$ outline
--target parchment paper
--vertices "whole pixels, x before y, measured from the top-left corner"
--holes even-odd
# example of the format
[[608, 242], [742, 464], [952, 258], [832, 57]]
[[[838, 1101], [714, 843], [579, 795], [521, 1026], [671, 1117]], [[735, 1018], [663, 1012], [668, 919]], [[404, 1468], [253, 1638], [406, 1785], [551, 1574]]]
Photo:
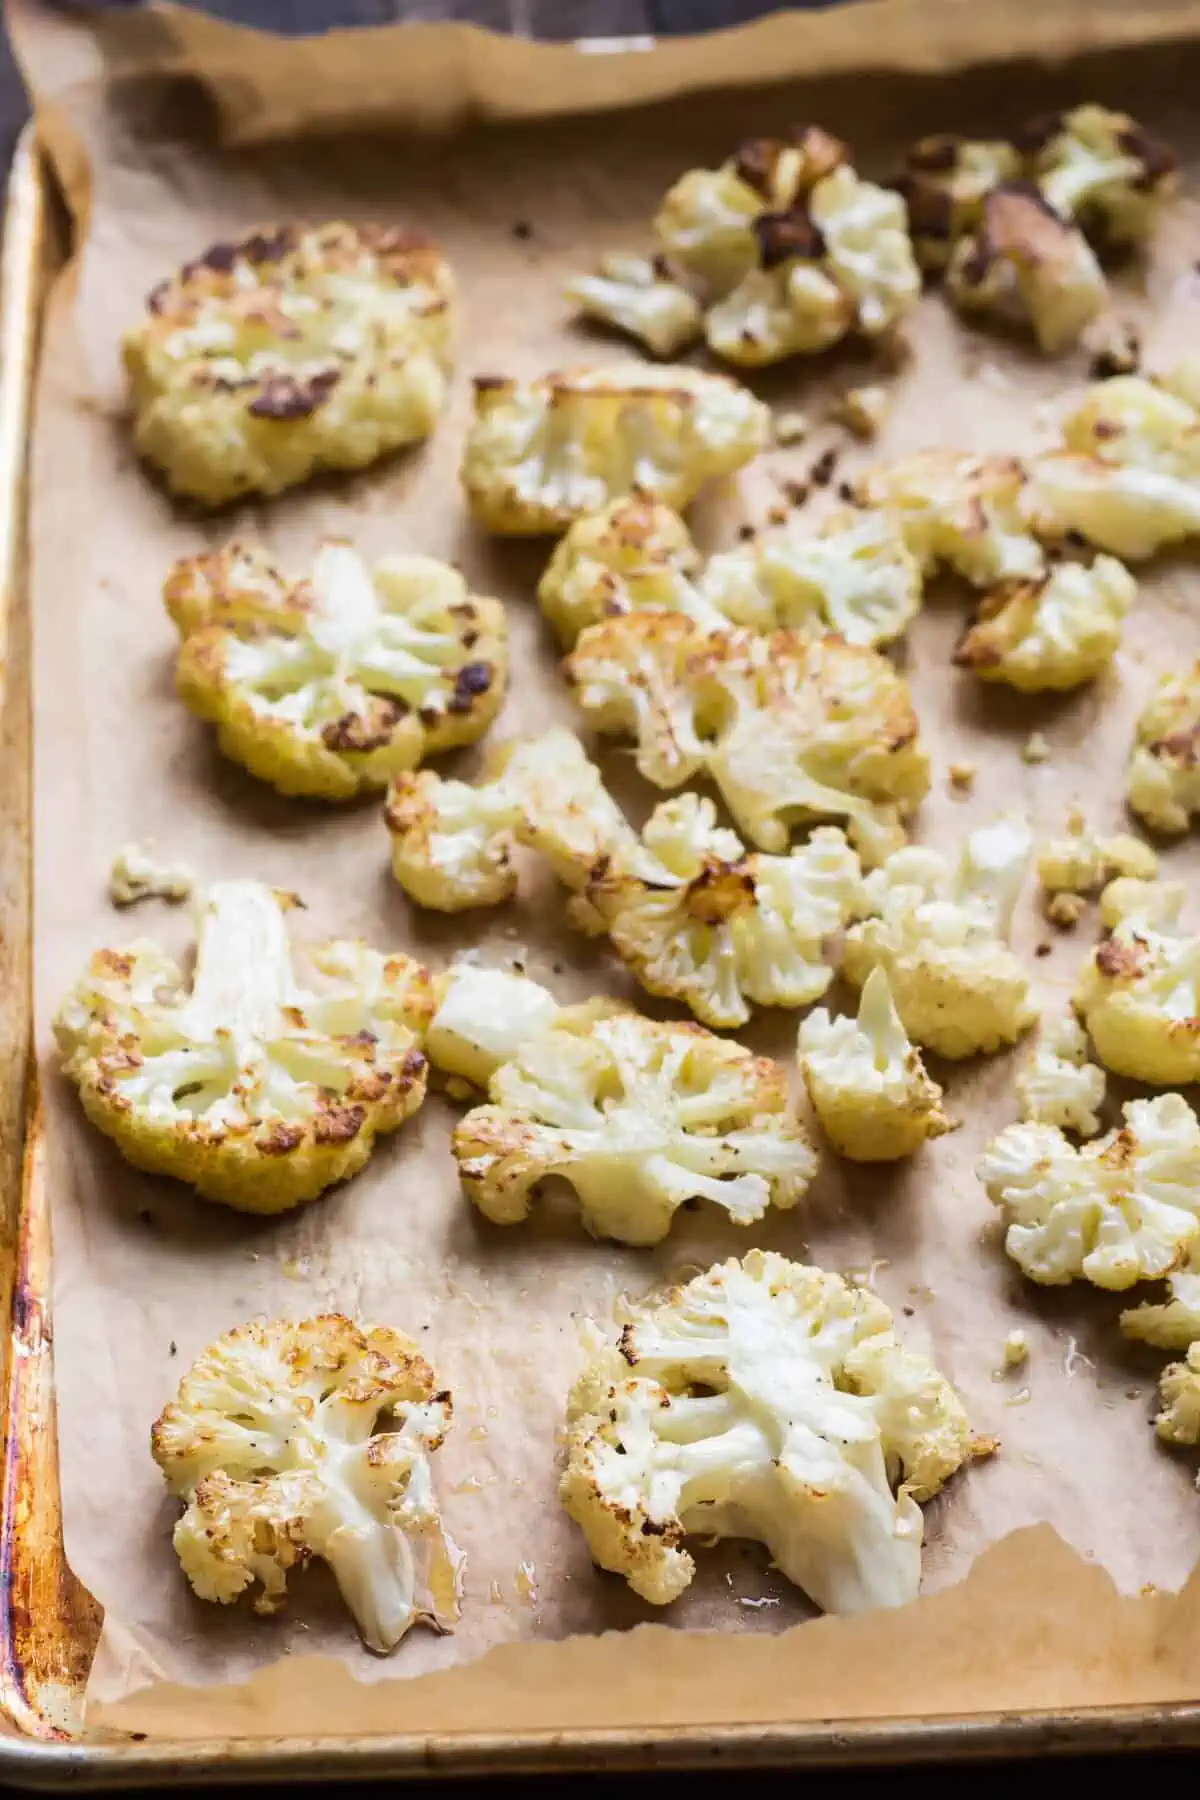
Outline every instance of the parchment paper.
[[[1126, 106], [1181, 145], [1200, 193], [1200, 134], [1186, 104], [1200, 70], [1196, 44], [1093, 57], [1087, 64], [851, 77], [853, 60], [927, 70], [991, 56], [979, 7], [897, 4], [773, 22], [680, 50], [610, 61], [598, 92], [589, 58], [448, 28], [347, 34], [327, 42], [338, 107], [331, 112], [315, 53], [177, 14], [64, 23], [24, 1], [10, 10], [46, 130], [75, 206], [91, 214], [81, 259], [54, 294], [45, 340], [34, 453], [38, 1014], [54, 1191], [56, 1356], [67, 1555], [108, 1614], [89, 1694], [91, 1722], [187, 1735], [785, 1719], [1097, 1703], [1195, 1695], [1198, 1597], [1117, 1599], [1183, 1583], [1200, 1549], [1192, 1462], [1160, 1451], [1148, 1426], [1159, 1358], [1124, 1345], [1115, 1328], [1122, 1298], [1034, 1289], [1004, 1258], [973, 1166], [982, 1143], [1014, 1114], [1012, 1057], [940, 1072], [963, 1128], [896, 1169], [856, 1171], [829, 1155], [804, 1209], [738, 1232], [707, 1210], [684, 1214], [658, 1252], [634, 1252], [586, 1239], [568, 1202], [519, 1230], [488, 1227], [459, 1196], [447, 1139], [457, 1108], [436, 1095], [351, 1185], [278, 1222], [247, 1220], [131, 1170], [85, 1123], [53, 1064], [48, 1018], [91, 950], [150, 931], [182, 950], [187, 920], [163, 907], [115, 917], [103, 891], [111, 856], [128, 837], [148, 837], [207, 876], [254, 875], [301, 892], [313, 934], [358, 934], [444, 962], [464, 948], [523, 965], [565, 998], [634, 991], [611, 960], [561, 923], [561, 895], [531, 867], [516, 906], [442, 922], [416, 914], [391, 880], [377, 804], [331, 810], [284, 800], [225, 762], [172, 695], [173, 636], [159, 593], [172, 558], [250, 532], [300, 566], [324, 533], [346, 534], [369, 555], [406, 547], [452, 558], [509, 605], [514, 684], [497, 736], [573, 717], [531, 590], [550, 545], [495, 545], [471, 526], [455, 478], [473, 371], [523, 374], [624, 350], [571, 325], [560, 284], [603, 248], [645, 245], [654, 201], [684, 167], [720, 159], [741, 136], [811, 117], [852, 138], [865, 171], [887, 174], [914, 133], [996, 126], [1084, 95]], [[929, 1349], [1002, 1450], [927, 1509], [926, 1599], [905, 1614], [806, 1625], [807, 1606], [751, 1546], [703, 1552], [695, 1587], [663, 1616], [596, 1571], [554, 1498], [561, 1409], [589, 1316], [613, 1333], [629, 1299], [754, 1243], [873, 1278], [909, 1342]], [[459, 271], [466, 313], [452, 408], [429, 447], [366, 474], [208, 521], [174, 511], [134, 461], [122, 415], [118, 341], [156, 279], [207, 242], [293, 215], [404, 221], [441, 239]], [[251, 1314], [303, 1316], [332, 1307], [417, 1334], [456, 1398], [456, 1426], [437, 1463], [448, 1526], [468, 1557], [465, 1614], [452, 1638], [415, 1632], [386, 1663], [363, 1653], [329, 1583], [306, 1575], [280, 1622], [193, 1601], [169, 1545], [176, 1510], [147, 1454], [147, 1429], [194, 1355]], [[961, 590], [934, 591], [903, 652], [936, 771], [918, 835], [944, 848], [1004, 806], [1024, 807], [1041, 833], [1061, 828], [1069, 802], [1114, 827], [1131, 722], [1158, 673], [1200, 654], [1195, 570], [1181, 557], [1148, 572], [1113, 675], [1065, 701], [1023, 702], [986, 690], [948, 663], [970, 603]], [[921, 303], [886, 436], [868, 451], [823, 424], [808, 443], [773, 454], [694, 512], [706, 545], [758, 521], [829, 444], [846, 474], [869, 458], [934, 444], [1021, 452], [1049, 439], [1048, 404], [1086, 371], [965, 330], [933, 295]], [[1197, 202], [1175, 209], [1145, 280], [1124, 287], [1124, 312], [1145, 321], [1149, 363], [1162, 365], [1196, 328]], [[425, 116], [460, 117], [486, 92], [496, 113], [571, 115], [473, 125], [449, 136], [274, 141], [273, 131], [425, 97]], [[1038, 916], [1031, 882], [1015, 930], [1048, 1006], [1063, 1005], [1096, 923], [1060, 938]], [[789, 364], [760, 384], [769, 399], [819, 415], [838, 388], [882, 372], [865, 356]], [[599, 117], [578, 112], [621, 97], [829, 66], [828, 79]], [[1018, 48], [1124, 40], [1119, 8], [1042, 5]], [[161, 70], [212, 74], [219, 121], [265, 143], [219, 147], [211, 108]], [[797, 1018], [763, 1014], [746, 1041], [790, 1059]], [[1180, 5], [1137, 15], [1145, 38], [1183, 36], [1200, 12]], [[637, 818], [655, 800], [618, 750], [603, 762]], [[1029, 1370], [997, 1380], [1004, 1334], [1021, 1325], [1032, 1339]], [[979, 764], [974, 793], [952, 797], [946, 767], [957, 759]], [[1033, 728], [1050, 739], [1052, 760], [1031, 768], [1019, 753]], [[1169, 874], [1195, 872], [1187, 842], [1168, 851]]]

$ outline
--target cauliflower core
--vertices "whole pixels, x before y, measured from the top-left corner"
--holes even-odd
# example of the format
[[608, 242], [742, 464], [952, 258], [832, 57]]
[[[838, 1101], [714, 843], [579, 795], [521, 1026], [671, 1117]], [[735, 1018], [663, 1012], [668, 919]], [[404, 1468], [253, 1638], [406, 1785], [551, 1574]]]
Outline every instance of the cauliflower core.
[[523, 382], [501, 378], [478, 378], [475, 385], [475, 414], [464, 448], [462, 480], [472, 512], [489, 531], [510, 535], [558, 534], [579, 518], [598, 511], [615, 498], [636, 493], [679, 509], [687, 505], [710, 479], [734, 473], [767, 444], [770, 411], [746, 389], [730, 379], [679, 364], [650, 369], [636, 364], [574, 369]]
[[1044, 1025], [1033, 1048], [1017, 1076], [1016, 1090], [1023, 1121], [1076, 1131], [1081, 1137], [1092, 1138], [1100, 1129], [1098, 1111], [1105, 1099], [1106, 1078], [1102, 1069], [1089, 1061], [1087, 1038], [1072, 1013], [1065, 1013], [1057, 1021]]
[[307, 231], [288, 225], [258, 231], [240, 242], [215, 244], [149, 295], [146, 318], [125, 337], [124, 353], [133, 393], [135, 443], [140, 454], [162, 471], [171, 490], [215, 507], [256, 492], [274, 495], [322, 470], [359, 469], [433, 431], [445, 398], [455, 311], [455, 288], [450, 266], [432, 244], [410, 232], [333, 222]]
[[913, 1154], [926, 1139], [952, 1129], [942, 1109], [943, 1090], [930, 1079], [896, 1012], [883, 968], [875, 967], [864, 983], [857, 1018], [833, 1017], [823, 1008], [816, 1010], [801, 1024], [798, 1043], [798, 1064], [819, 1122], [839, 1153], [857, 1162], [891, 1161]]
[[701, 337], [703, 320], [700, 306], [690, 291], [675, 280], [661, 263], [632, 255], [611, 254], [602, 259], [597, 274], [574, 277], [565, 290], [565, 297], [576, 305], [585, 317], [615, 327], [640, 341], [655, 355], [666, 358], [677, 354]]
[[528, 1217], [536, 1185], [551, 1175], [562, 1177], [576, 1190], [584, 1225], [593, 1235], [638, 1245], [656, 1244], [667, 1234], [674, 1214], [687, 1200], [705, 1198], [724, 1208], [736, 1224], [752, 1224], [773, 1204], [784, 1209], [796, 1205], [815, 1173], [816, 1157], [801, 1127], [788, 1111], [786, 1075], [781, 1067], [691, 1024], [657, 1023], [630, 1012], [578, 1008], [562, 1011], [553, 1027], [525, 1043], [514, 1060], [499, 1067], [488, 1084], [491, 1103], [467, 1114], [454, 1131], [453, 1149], [467, 1197], [495, 1224], [516, 1224]]
[[294, 970], [285, 914], [299, 902], [250, 880], [215, 883], [196, 903], [197, 958], [191, 982], [153, 940], [140, 939], [124, 951], [99, 950], [54, 1020], [64, 1071], [78, 1086], [86, 1115], [136, 1167], [189, 1181], [205, 1197], [256, 1214], [286, 1211], [355, 1173], [369, 1158], [377, 1135], [397, 1128], [422, 1103], [427, 1066], [419, 1045], [431, 1008], [428, 974], [408, 957], [384, 955], [357, 942], [333, 941], [307, 949], [321, 986], [305, 988]]
[[1187, 830], [1192, 817], [1200, 811], [1200, 662], [1181, 674], [1164, 675], [1139, 716], [1126, 779], [1126, 793], [1130, 808], [1154, 830], [1176, 835]]
[[917, 1502], [931, 1497], [967, 1459], [994, 1451], [994, 1443], [973, 1437], [964, 1409], [950, 1384], [924, 1356], [899, 1346], [888, 1307], [867, 1289], [851, 1287], [839, 1276], [754, 1249], [676, 1288], [623, 1331], [618, 1350], [601, 1353], [575, 1382], [568, 1403], [568, 1452], [559, 1494], [599, 1566], [624, 1576], [635, 1593], [655, 1605], [668, 1604], [688, 1588], [696, 1568], [685, 1538], [752, 1538], [764, 1544], [774, 1564], [825, 1611], [839, 1613], [903, 1604], [917, 1596], [924, 1522]]
[[451, 1401], [410, 1339], [386, 1327], [361, 1328], [340, 1314], [329, 1314], [305, 1320], [253, 1322], [228, 1332], [199, 1357], [152, 1429], [151, 1451], [172, 1490], [188, 1504], [174, 1531], [174, 1545], [191, 1586], [199, 1598], [228, 1605], [256, 1585], [255, 1610], [269, 1614], [282, 1609], [289, 1571], [318, 1557], [328, 1565], [368, 1647], [378, 1653], [390, 1652], [417, 1621], [446, 1631], [458, 1616], [459, 1555], [445, 1534], [432, 1487], [430, 1459], [451, 1423]]
[[1119, 646], [1124, 619], [1137, 597], [1136, 583], [1122, 564], [1109, 556], [1099, 556], [1090, 567], [1075, 563], [1060, 563], [1036, 580], [997, 588], [985, 597], [976, 619], [957, 647], [954, 660], [987, 681], [1003, 682], [1023, 692], [1064, 691], [1096, 678], [1108, 667]]
[[1139, 1281], [1161, 1279], [1178, 1266], [1200, 1234], [1200, 1124], [1186, 1102], [1176, 1093], [1132, 1102], [1123, 1107], [1124, 1124], [1097, 1141], [1075, 1148], [1058, 1128], [1044, 1123], [1008, 1126], [986, 1149], [978, 1166], [979, 1177], [1006, 1220], [1006, 1252], [1033, 1281], [1052, 1286], [1083, 1278], [1104, 1289], [1123, 1290]]
[[422, 555], [393, 556], [369, 568], [348, 544], [328, 541], [317, 553], [310, 580], [285, 580], [262, 551], [237, 544], [179, 562], [165, 585], [165, 603], [182, 636], [176, 684], [189, 709], [215, 724], [223, 753], [284, 792], [341, 801], [384, 786], [397, 771], [414, 767], [428, 755], [475, 742], [501, 709], [507, 678], [506, 621], [499, 601], [472, 597], [457, 570]]
[[705, 770], [716, 783], [741, 832], [764, 851], [784, 851], [792, 825], [822, 819], [843, 821], [864, 859], [876, 862], [904, 839], [900, 819], [914, 809], [929, 787], [929, 761], [918, 741], [918, 724], [907, 686], [883, 655], [830, 636], [811, 640], [797, 632], [777, 631], [765, 636], [734, 628], [710, 633], [680, 614], [639, 614], [608, 620], [584, 632], [563, 666], [588, 722], [602, 732], [634, 737], [638, 770], [653, 784], [673, 789]]
[[540, 604], [566, 646], [574, 645], [581, 631], [612, 616], [635, 612], [680, 612], [708, 631], [734, 623], [765, 634], [780, 626], [814, 636], [831, 631], [857, 647], [884, 644], [900, 636], [919, 609], [922, 596], [921, 572], [895, 522], [881, 511], [843, 509], [830, 516], [817, 534], [794, 518], [769, 527], [730, 550], [714, 555], [704, 568], [684, 521], [668, 508], [633, 497], [575, 524], [557, 547], [538, 588]]
[[1172, 1086], [1200, 1080], [1200, 938], [1186, 936], [1178, 921], [1185, 892], [1183, 884], [1122, 879], [1110, 884], [1101, 897], [1102, 916], [1112, 932], [1087, 958], [1077, 984], [1074, 1001], [1102, 1063], [1112, 1072], [1157, 1085]]
[[955, 1061], [1014, 1042], [1037, 1016], [1027, 974], [1005, 941], [1032, 844], [1024, 818], [1009, 814], [970, 834], [956, 865], [932, 849], [909, 847], [897, 852], [866, 878], [864, 899], [869, 915], [847, 931], [841, 972], [859, 988], [875, 968], [883, 969], [903, 1028], [919, 1044]]
[[1025, 471], [1016, 459], [998, 456], [983, 457], [951, 451], [923, 451], [870, 469], [861, 477], [856, 491], [861, 504], [890, 511], [909, 548], [926, 575], [945, 565], [973, 585], [989, 590], [1004, 583], [1039, 583], [1045, 572], [1045, 555], [1032, 533], [1024, 513]]

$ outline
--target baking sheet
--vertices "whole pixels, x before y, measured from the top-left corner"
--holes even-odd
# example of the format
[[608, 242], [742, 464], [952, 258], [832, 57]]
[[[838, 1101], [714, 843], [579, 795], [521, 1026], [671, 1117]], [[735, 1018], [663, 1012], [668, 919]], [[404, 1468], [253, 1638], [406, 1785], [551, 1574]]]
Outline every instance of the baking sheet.
[[[178, 1732], [500, 1727], [710, 1719], [714, 1691], [731, 1721], [1188, 1697], [1193, 1603], [1116, 1599], [1111, 1582], [1040, 1531], [992, 1549], [966, 1586], [936, 1597], [1005, 1533], [1044, 1521], [1127, 1591], [1181, 1584], [1200, 1548], [1189, 1460], [1160, 1453], [1146, 1427], [1158, 1359], [1128, 1350], [1113, 1330], [1119, 1300], [1024, 1285], [1002, 1256], [971, 1166], [988, 1133], [1013, 1115], [1009, 1058], [952, 1074], [948, 1096], [965, 1126], [904, 1169], [870, 1173], [827, 1161], [806, 1209], [741, 1233], [702, 1213], [684, 1215], [659, 1251], [634, 1253], [583, 1239], [568, 1205], [509, 1233], [483, 1225], [458, 1195], [447, 1143], [455, 1108], [436, 1097], [346, 1190], [279, 1223], [245, 1221], [132, 1171], [81, 1122], [72, 1095], [47, 1066], [56, 1263], [56, 1343], [67, 1555], [108, 1614], [89, 1693], [92, 1719]], [[415, 916], [386, 872], [387, 839], [373, 804], [337, 813], [282, 800], [225, 763], [171, 694], [172, 637], [158, 594], [169, 561], [243, 529], [299, 562], [325, 532], [348, 534], [369, 555], [402, 546], [458, 558], [479, 587], [509, 602], [515, 679], [500, 735], [571, 717], [531, 592], [548, 547], [488, 544], [464, 516], [454, 481], [472, 371], [524, 374], [620, 348], [574, 329], [557, 297], [564, 277], [605, 248], [643, 244], [654, 200], [684, 166], [717, 159], [741, 136], [809, 115], [852, 137], [867, 172], [887, 172], [910, 131], [1006, 123], [1080, 92], [1128, 105], [1187, 148], [1189, 121], [1180, 103], [1200, 56], [1162, 50], [1068, 74], [844, 81], [645, 111], [612, 125], [588, 117], [472, 128], [447, 141], [276, 143], [217, 153], [209, 111], [128, 72], [145, 22], [65, 24], [20, 5], [15, 19], [63, 168], [92, 213], [83, 259], [50, 307], [35, 445], [33, 518], [37, 783], [37, 1001], [40, 1030], [92, 947], [152, 930], [182, 948], [186, 924], [164, 909], [117, 919], [103, 897], [108, 861], [130, 835], [150, 836], [208, 876], [255, 874], [303, 893], [314, 933], [356, 933], [442, 961], [470, 943], [494, 961], [517, 958], [565, 998], [629, 989], [602, 953], [557, 926], [556, 892], [531, 872], [520, 906], [439, 923]], [[925, 1584], [936, 1598], [900, 1617], [825, 1622], [780, 1639], [807, 1609], [750, 1548], [706, 1554], [695, 1586], [658, 1629], [562, 1647], [545, 1640], [632, 1626], [652, 1615], [614, 1579], [598, 1576], [554, 1500], [557, 1428], [585, 1314], [612, 1331], [630, 1297], [754, 1243], [866, 1274], [961, 1388], [977, 1427], [1005, 1445], [929, 1509]], [[448, 1524], [469, 1557], [465, 1617], [452, 1639], [413, 1634], [386, 1664], [365, 1655], [327, 1584], [306, 1576], [287, 1619], [266, 1623], [190, 1600], [168, 1541], [175, 1512], [145, 1451], [148, 1426], [194, 1354], [221, 1331], [255, 1313], [302, 1315], [331, 1306], [394, 1321], [422, 1338], [458, 1403], [456, 1428], [438, 1460]], [[275, 216], [402, 219], [441, 238], [459, 270], [468, 310], [453, 409], [429, 448], [369, 474], [206, 523], [174, 512], [135, 466], [122, 423], [117, 340], [151, 284], [200, 245]], [[905, 653], [937, 773], [919, 834], [944, 845], [1004, 805], [1023, 805], [1042, 830], [1057, 829], [1071, 800], [1113, 825], [1130, 722], [1158, 670], [1200, 650], [1188, 602], [1196, 575], [1180, 560], [1149, 575], [1113, 678], [1063, 703], [1015, 703], [946, 670], [967, 606], [962, 593], [935, 594]], [[1083, 370], [964, 332], [932, 297], [923, 304], [881, 455], [930, 443], [1022, 451], [1046, 436], [1045, 405]], [[1128, 312], [1147, 316], [1150, 360], [1166, 361], [1196, 317], [1196, 205], [1183, 201]], [[777, 480], [803, 474], [827, 441], [843, 449], [843, 473], [866, 460], [833, 432], [769, 458], [695, 513], [700, 536], [717, 544], [779, 500]], [[873, 364], [790, 365], [762, 383], [771, 399], [810, 410]], [[214, 64], [276, 94], [283, 46], [255, 51], [235, 32]], [[1048, 1000], [1063, 1003], [1086, 939], [1078, 933], [1034, 965]], [[153, 1680], [236, 1683], [282, 1657], [250, 1690], [131, 1697]], [[1029, 1374], [994, 1381], [1005, 1331], [1020, 1323], [1034, 1344]], [[790, 1056], [797, 1017], [779, 1013], [744, 1035], [758, 1047]], [[158, 19], [157, 65], [183, 66], [192, 25]], [[360, 1680], [436, 1675], [413, 1686], [351, 1687], [305, 1653], [332, 1653]], [[654, 802], [618, 752], [605, 766], [634, 811]], [[945, 767], [965, 757], [981, 765], [973, 796], [950, 797]], [[1018, 920], [1019, 949], [1049, 940], [1029, 893]], [[1051, 763], [1031, 769], [1018, 752], [1035, 726], [1055, 747]], [[198, 21], [190, 52], [208, 62], [217, 28]], [[380, 56], [358, 33], [359, 84]], [[1187, 845], [1170, 852], [1171, 873], [1194, 870]]]

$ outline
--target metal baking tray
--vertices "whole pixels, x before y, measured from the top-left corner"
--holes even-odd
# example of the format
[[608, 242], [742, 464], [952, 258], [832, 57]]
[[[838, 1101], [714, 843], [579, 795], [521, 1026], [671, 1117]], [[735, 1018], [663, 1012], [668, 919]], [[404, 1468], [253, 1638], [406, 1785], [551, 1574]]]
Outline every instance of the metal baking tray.
[[27, 444], [43, 302], [68, 250], [67, 232], [52, 177], [30, 126], [20, 141], [10, 175], [0, 275], [0, 722], [5, 777], [0, 786], [0, 1199], [4, 1223], [0, 1269], [0, 1442], [0, 1781], [45, 1788], [180, 1784], [202, 1780], [355, 1778], [693, 1767], [718, 1762], [741, 1766], [812, 1766], [1116, 1751], [1200, 1744], [1200, 1703], [1089, 1709], [1071, 1712], [1000, 1713], [684, 1728], [380, 1735], [368, 1738], [171, 1740], [141, 1734], [96, 1736], [83, 1729], [83, 1693], [100, 1626], [99, 1608], [68, 1568], [63, 1551], [56, 1438], [51, 1307], [51, 1243], [43, 1126], [31, 1047], [30, 737], [29, 614], [25, 577]]

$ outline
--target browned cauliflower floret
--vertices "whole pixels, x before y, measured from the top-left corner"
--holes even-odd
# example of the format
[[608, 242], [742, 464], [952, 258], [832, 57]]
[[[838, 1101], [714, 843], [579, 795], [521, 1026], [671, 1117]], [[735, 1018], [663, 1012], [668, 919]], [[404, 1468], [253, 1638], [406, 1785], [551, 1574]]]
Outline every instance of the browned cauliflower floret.
[[466, 1115], [454, 1132], [453, 1147], [466, 1195], [496, 1224], [516, 1224], [528, 1217], [537, 1184], [552, 1176], [562, 1177], [575, 1189], [585, 1227], [594, 1234], [642, 1246], [665, 1237], [675, 1212], [689, 1199], [705, 1198], [724, 1208], [734, 1223], [751, 1224], [773, 1204], [784, 1209], [796, 1205], [815, 1173], [816, 1158], [804, 1131], [788, 1110], [786, 1071], [693, 1024], [653, 1022], [632, 1012], [583, 1009], [563, 1010], [549, 1030], [527, 1041], [488, 1083], [491, 1103]]
[[461, 476], [471, 509], [487, 530], [508, 535], [555, 534], [618, 497], [636, 492], [678, 508], [686, 506], [709, 480], [735, 472], [765, 446], [769, 433], [769, 410], [746, 389], [730, 379], [683, 365], [617, 365], [569, 370], [524, 382], [502, 378], [476, 379], [475, 414], [464, 448]]
[[78, 1086], [86, 1115], [136, 1167], [188, 1181], [206, 1197], [257, 1214], [286, 1211], [355, 1173], [369, 1158], [377, 1135], [394, 1130], [422, 1103], [427, 1065], [419, 1045], [433, 1005], [428, 972], [403, 955], [386, 956], [358, 942], [335, 941], [307, 948], [315, 985], [303, 986], [295, 970], [285, 915], [299, 902], [251, 880], [212, 885], [196, 904], [197, 958], [191, 980], [152, 940], [140, 939], [124, 951], [99, 950], [54, 1019], [64, 1071]]
[[261, 230], [239, 242], [215, 244], [149, 295], [146, 318], [125, 338], [125, 359], [132, 385], [137, 449], [163, 473], [172, 490], [215, 507], [254, 492], [275, 494], [324, 469], [357, 469], [432, 432], [444, 402], [454, 321], [455, 289], [449, 265], [433, 245], [410, 232], [334, 222], [307, 230], [288, 225]]
[[428, 755], [476, 741], [501, 709], [507, 679], [506, 617], [499, 601], [472, 596], [457, 569], [420, 555], [391, 556], [369, 567], [347, 543], [327, 541], [318, 552], [309, 579], [288, 580], [261, 549], [236, 543], [177, 563], [165, 586], [165, 603], [182, 636], [176, 684], [188, 708], [216, 725], [223, 752], [284, 792], [341, 801], [384, 786], [398, 770], [413, 768]]
[[1127, 876], [1142, 880], [1154, 880], [1158, 871], [1157, 855], [1148, 845], [1126, 833], [1103, 835], [1090, 828], [1083, 814], [1074, 809], [1068, 816], [1065, 836], [1047, 841], [1038, 851], [1037, 874], [1045, 894], [1044, 909], [1048, 918], [1060, 925], [1074, 925], [1082, 915], [1084, 899], [1120, 876]]
[[860, 479], [856, 489], [861, 503], [892, 513], [910, 550], [926, 574], [944, 565], [974, 585], [988, 589], [1005, 582], [1038, 580], [1045, 570], [1045, 553], [1032, 535], [1024, 513], [1025, 471], [1016, 459], [999, 456], [978, 456], [944, 449], [916, 453], [869, 469]]
[[701, 560], [685, 521], [672, 508], [636, 495], [617, 499], [599, 511], [577, 520], [556, 546], [538, 586], [539, 604], [566, 648], [572, 646], [583, 629], [607, 617], [630, 612], [654, 611], [683, 612], [713, 626], [723, 623], [721, 613], [706, 603], [694, 580]]
[[1127, 772], [1127, 799], [1132, 810], [1154, 830], [1176, 834], [1187, 830], [1192, 816], [1200, 811], [1200, 662], [1185, 672], [1163, 676], [1138, 718], [1134, 743]]
[[457, 1618], [460, 1557], [444, 1531], [432, 1485], [430, 1459], [450, 1425], [453, 1405], [411, 1339], [387, 1327], [361, 1328], [340, 1314], [328, 1314], [297, 1322], [280, 1319], [246, 1324], [225, 1334], [199, 1357], [151, 1430], [151, 1451], [171, 1488], [187, 1505], [174, 1531], [174, 1545], [191, 1586], [201, 1599], [229, 1605], [255, 1586], [254, 1610], [267, 1615], [283, 1608], [289, 1571], [317, 1557], [328, 1565], [369, 1649], [388, 1653], [417, 1621], [447, 1631]]
[[925, 268], [943, 269], [958, 241], [981, 227], [984, 200], [995, 187], [1018, 178], [1022, 170], [1021, 154], [1012, 143], [1001, 140], [974, 140], [939, 134], [919, 140], [908, 153], [905, 171], [897, 185], [907, 204], [910, 232], [918, 261]]
[[655, 355], [666, 358], [678, 354], [702, 335], [702, 311], [695, 297], [673, 277], [662, 261], [624, 254], [609, 254], [602, 259], [596, 274], [573, 277], [565, 291], [566, 298], [576, 304], [585, 317], [608, 324], [638, 339]]
[[762, 636], [734, 629], [710, 633], [682, 615], [637, 614], [606, 621], [585, 631], [564, 666], [584, 713], [598, 730], [635, 737], [638, 768], [656, 786], [675, 787], [705, 769], [720, 788], [740, 830], [763, 850], [784, 850], [793, 823], [843, 818], [863, 856], [875, 861], [902, 840], [899, 817], [913, 809], [929, 788], [929, 768], [907, 686], [881, 654], [828, 637], [813, 640], [785, 630]]
[[1114, 1073], [1155, 1085], [1176, 1086], [1200, 1080], [1200, 937], [1190, 935], [1179, 922], [1186, 891], [1183, 883], [1120, 878], [1108, 886], [1101, 897], [1101, 913], [1111, 934], [1087, 957], [1076, 988], [1075, 1004], [1101, 1062]]
[[1100, 556], [1089, 566], [1071, 562], [1058, 563], [1035, 581], [1010, 584], [992, 590], [983, 600], [976, 618], [956, 648], [954, 661], [985, 680], [1001, 682], [1025, 692], [1064, 691], [1096, 678], [1109, 666], [1118, 648], [1125, 617], [1137, 597], [1137, 586], [1127, 569], [1112, 557]]
[[959, 242], [950, 259], [946, 274], [946, 294], [960, 311], [1031, 328], [1040, 347], [1051, 354], [1069, 348], [1107, 304], [1108, 292], [1103, 272], [1083, 233], [1058, 214], [1033, 184], [1014, 180], [999, 185], [983, 198], [980, 230]]
[[1106, 244], [1121, 245], [1142, 242], [1152, 234], [1164, 200], [1175, 190], [1178, 159], [1172, 150], [1129, 116], [1095, 104], [1087, 104], [1034, 122], [1020, 134], [1020, 148], [1032, 161], [1033, 173], [1042, 194], [1060, 216], [1078, 223], [1087, 234]]
[[715, 1265], [647, 1310], [623, 1331], [617, 1351], [601, 1352], [577, 1381], [568, 1400], [568, 1450], [559, 1496], [599, 1565], [623, 1576], [638, 1595], [657, 1606], [672, 1602], [689, 1586], [696, 1569], [685, 1538], [751, 1537], [765, 1544], [774, 1565], [828, 1613], [898, 1605], [917, 1597], [924, 1520], [918, 1507], [970, 1458], [990, 1454], [995, 1442], [975, 1438], [955, 1390], [926, 1357], [897, 1343], [890, 1311], [869, 1289], [851, 1287], [839, 1276], [755, 1249], [742, 1260]]

